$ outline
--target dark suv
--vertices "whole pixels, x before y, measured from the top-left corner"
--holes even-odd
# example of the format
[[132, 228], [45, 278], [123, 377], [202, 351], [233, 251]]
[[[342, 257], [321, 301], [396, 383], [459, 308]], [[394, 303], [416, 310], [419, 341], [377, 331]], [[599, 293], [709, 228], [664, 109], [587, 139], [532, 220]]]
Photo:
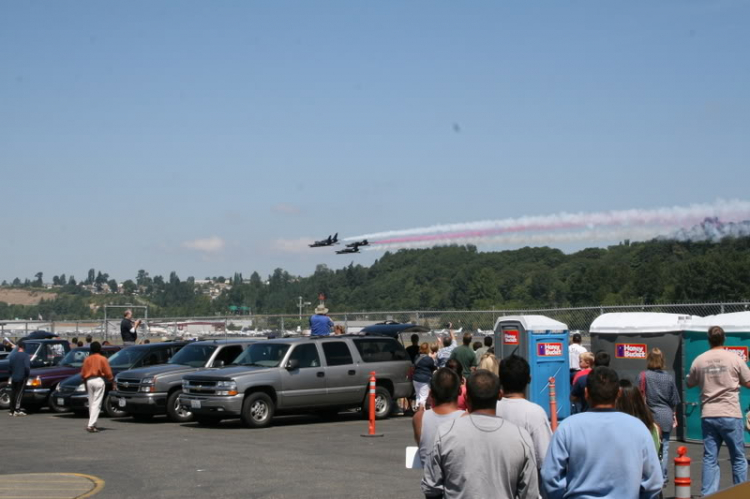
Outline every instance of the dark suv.
[[[56, 389], [60, 382], [80, 372], [83, 362], [90, 352], [90, 347], [81, 347], [70, 350], [57, 366], [36, 368], [32, 369], [23, 394], [22, 405], [25, 409], [37, 409], [49, 405], [54, 412], [62, 412], [54, 403], [54, 399], [50, 399], [50, 394]], [[101, 353], [108, 357], [120, 350], [120, 346], [104, 346]], [[0, 409], [7, 409], [9, 405], [9, 398], [0, 394]]]
[[[167, 363], [173, 355], [177, 353], [188, 342], [166, 342], [141, 345], [124, 348], [112, 356], [109, 360], [114, 376], [125, 370]], [[88, 396], [80, 373], [70, 377], [58, 385], [58, 389], [50, 396], [54, 398], [54, 403], [62, 410], [70, 410], [77, 414], [82, 415], [86, 414], [88, 410]], [[112, 383], [105, 383], [105, 398], [103, 404], [103, 410], [111, 417], [122, 417], [128, 414], [119, 407], [112, 404], [109, 395]]]
[[181, 393], [183, 376], [189, 373], [208, 368], [219, 368], [232, 363], [256, 339], [229, 339], [226, 340], [201, 341], [189, 344], [180, 350], [167, 364], [130, 370], [120, 373], [116, 378], [116, 390], [110, 394], [110, 400], [136, 419], [148, 419], [157, 414], [166, 414], [172, 422], [187, 422], [192, 420], [192, 412], [181, 407], [178, 401]]

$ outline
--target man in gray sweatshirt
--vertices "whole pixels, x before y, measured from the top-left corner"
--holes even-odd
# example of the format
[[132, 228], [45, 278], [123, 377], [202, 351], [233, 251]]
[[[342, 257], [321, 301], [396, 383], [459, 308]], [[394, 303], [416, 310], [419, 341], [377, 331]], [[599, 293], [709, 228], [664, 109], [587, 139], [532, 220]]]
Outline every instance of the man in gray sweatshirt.
[[421, 488], [427, 498], [442, 497], [446, 499], [463, 499], [493, 497], [524, 498], [539, 498], [537, 469], [532, 440], [527, 431], [495, 415], [496, 403], [500, 387], [499, 378], [488, 370], [478, 370], [471, 375], [467, 383], [467, 415], [445, 423], [438, 430], [431, 457], [425, 465]]

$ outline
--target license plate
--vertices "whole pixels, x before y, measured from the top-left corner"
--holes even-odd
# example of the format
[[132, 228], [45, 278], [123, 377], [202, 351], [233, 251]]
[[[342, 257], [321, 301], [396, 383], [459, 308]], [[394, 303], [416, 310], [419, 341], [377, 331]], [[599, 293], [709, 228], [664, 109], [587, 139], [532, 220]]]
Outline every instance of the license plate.
[[63, 406], [65, 405], [65, 401], [64, 398], [57, 398], [57, 405], [59, 406]]
[[126, 399], [122, 398], [119, 398], [118, 400], [118, 404], [121, 408], [126, 406]]
[[201, 402], [198, 400], [191, 400], [191, 408], [196, 409], [200, 409], [201, 407]]

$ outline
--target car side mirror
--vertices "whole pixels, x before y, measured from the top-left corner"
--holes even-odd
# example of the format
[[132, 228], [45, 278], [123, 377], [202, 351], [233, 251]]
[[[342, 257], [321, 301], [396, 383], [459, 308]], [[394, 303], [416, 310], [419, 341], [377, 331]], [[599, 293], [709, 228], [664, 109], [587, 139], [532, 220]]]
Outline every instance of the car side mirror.
[[299, 369], [300, 363], [298, 359], [290, 359], [287, 364], [287, 370], [292, 371]]
[[224, 367], [225, 363], [224, 360], [217, 360], [213, 363], [213, 367], [218, 368]]

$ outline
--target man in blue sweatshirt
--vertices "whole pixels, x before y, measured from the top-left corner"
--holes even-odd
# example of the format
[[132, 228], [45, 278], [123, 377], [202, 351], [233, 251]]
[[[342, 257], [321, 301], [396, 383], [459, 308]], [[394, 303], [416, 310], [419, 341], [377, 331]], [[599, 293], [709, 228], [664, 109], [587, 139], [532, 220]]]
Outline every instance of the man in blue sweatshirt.
[[26, 414], [21, 408], [21, 402], [23, 395], [23, 391], [30, 373], [30, 357], [25, 351], [23, 343], [20, 343], [15, 351], [9, 357], [9, 364], [11, 387], [11, 395], [10, 416], [25, 416]]
[[607, 367], [597, 367], [588, 376], [585, 394], [590, 408], [588, 412], [574, 415], [564, 420], [554, 434], [541, 470], [543, 494], [547, 499], [606, 497], [610, 499], [658, 498], [663, 485], [662, 472], [651, 434], [639, 419], [615, 410], [615, 402], [619, 393], [619, 378], [615, 371]]

